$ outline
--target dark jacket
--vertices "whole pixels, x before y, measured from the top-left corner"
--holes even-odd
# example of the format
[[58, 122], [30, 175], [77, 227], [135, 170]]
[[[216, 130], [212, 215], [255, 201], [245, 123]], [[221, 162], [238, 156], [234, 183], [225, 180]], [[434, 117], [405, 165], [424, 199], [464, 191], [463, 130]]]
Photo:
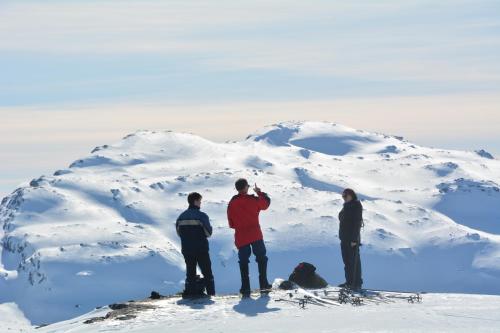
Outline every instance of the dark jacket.
[[363, 208], [361, 202], [358, 200], [353, 200], [344, 204], [343, 208], [339, 214], [339, 237], [341, 241], [350, 242], [360, 242], [360, 230], [362, 225], [363, 219], [362, 214]]
[[267, 194], [259, 191], [258, 196], [252, 195], [248, 195], [239, 194], [233, 197], [229, 203], [227, 212], [229, 227], [235, 229], [235, 244], [238, 249], [244, 246], [263, 239], [263, 235], [260, 227], [259, 218], [260, 211], [265, 210], [270, 206], [271, 200]]
[[191, 206], [179, 216], [176, 223], [177, 232], [181, 239], [182, 249], [182, 253], [186, 253], [193, 254], [206, 251], [207, 253], [209, 250], [209, 246], [207, 238], [212, 235], [212, 227], [210, 223], [208, 215], [195, 206]]

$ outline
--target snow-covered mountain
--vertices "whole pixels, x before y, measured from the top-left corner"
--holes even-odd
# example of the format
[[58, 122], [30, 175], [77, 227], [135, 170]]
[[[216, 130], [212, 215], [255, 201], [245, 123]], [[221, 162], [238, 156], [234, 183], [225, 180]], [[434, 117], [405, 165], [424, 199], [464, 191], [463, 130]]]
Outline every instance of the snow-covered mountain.
[[191, 134], [168, 132], [138, 131], [115, 144], [96, 147], [90, 155], [74, 162], [70, 167], [33, 180], [2, 200], [0, 214], [2, 248], [0, 266], [0, 303], [15, 303], [34, 324], [50, 323], [85, 313], [97, 306], [142, 297], [155, 290], [167, 295], [183, 288], [184, 265], [174, 224], [179, 213], [186, 208], [186, 195], [192, 191], [200, 191], [204, 197], [203, 209], [208, 213], [214, 226], [211, 251], [217, 291], [221, 293], [237, 291], [240, 281], [232, 231], [227, 227], [226, 205], [234, 193], [233, 184], [238, 177], [245, 177], [258, 185], [272, 197], [272, 207], [260, 216], [270, 256], [270, 277], [286, 277], [299, 261], [314, 262], [320, 273], [332, 284], [342, 282], [343, 275], [338, 244], [338, 213], [342, 204], [340, 193], [345, 186], [355, 188], [363, 200], [365, 222], [362, 253], [365, 283], [367, 287], [414, 289], [429, 291], [500, 294], [500, 162], [484, 151], [466, 152], [420, 147], [401, 138], [365, 132], [330, 123], [316, 122], [289, 122], [267, 127], [240, 142], [215, 143]]

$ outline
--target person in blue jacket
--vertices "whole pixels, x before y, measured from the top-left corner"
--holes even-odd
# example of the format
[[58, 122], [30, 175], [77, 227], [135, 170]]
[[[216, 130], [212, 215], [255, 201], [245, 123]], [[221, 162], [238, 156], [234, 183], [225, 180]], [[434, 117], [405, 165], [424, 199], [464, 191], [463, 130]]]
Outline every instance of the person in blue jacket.
[[203, 296], [203, 292], [199, 290], [196, 271], [198, 265], [203, 275], [207, 294], [211, 296], [215, 295], [215, 287], [211, 264], [208, 239], [212, 234], [212, 227], [210, 223], [208, 215], [200, 210], [201, 206], [202, 197], [199, 193], [193, 192], [188, 195], [189, 208], [180, 215], [176, 222], [177, 233], [181, 239], [182, 251], [186, 265], [186, 273], [185, 290], [182, 296], [189, 297]]

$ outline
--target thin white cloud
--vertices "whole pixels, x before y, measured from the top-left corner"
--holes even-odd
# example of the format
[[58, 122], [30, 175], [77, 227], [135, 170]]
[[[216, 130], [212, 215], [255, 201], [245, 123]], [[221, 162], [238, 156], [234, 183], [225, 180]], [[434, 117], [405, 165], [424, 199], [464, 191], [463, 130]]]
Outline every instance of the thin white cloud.
[[[37, 51], [106, 53], [111, 52], [155, 51], [172, 52], [197, 49], [196, 44], [203, 40], [183, 41], [191, 33], [203, 32], [207, 29], [223, 31], [238, 26], [251, 26], [286, 20], [309, 13], [313, 14], [319, 10], [300, 1], [265, 1], [261, 0], [247, 1], [133, 1], [115, 1], [31, 2], [11, 2], [0, 11], [0, 49]], [[199, 50], [205, 50], [207, 46], [201, 43]]]
[[[475, 4], [470, 1], [417, 2], [385, 1], [266, 1], [262, 0], [244, 1], [92, 1], [10, 2], [0, 10], [0, 51], [98, 55], [147, 53], [165, 55], [196, 55], [198, 65], [215, 70], [272, 69], [309, 74], [368, 78], [378, 80], [418, 80], [480, 82], [485, 81], [500, 82], [500, 67], [497, 61], [481, 53], [482, 49], [500, 50], [500, 36], [482, 36], [474, 30], [494, 26], [497, 22], [489, 20], [479, 22], [475, 19], [446, 18], [430, 20], [418, 17], [426, 13], [425, 8], [435, 6], [441, 10], [459, 10]], [[407, 21], [399, 19], [401, 15], [408, 17]]]

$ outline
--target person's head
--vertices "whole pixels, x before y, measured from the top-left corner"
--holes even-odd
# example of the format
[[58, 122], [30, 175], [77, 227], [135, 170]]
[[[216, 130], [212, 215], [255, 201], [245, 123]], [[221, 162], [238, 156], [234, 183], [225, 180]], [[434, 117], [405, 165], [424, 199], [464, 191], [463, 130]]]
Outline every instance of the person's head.
[[195, 206], [199, 208], [201, 207], [202, 195], [196, 192], [193, 192], [189, 194], [187, 199], [190, 206]]
[[239, 178], [235, 183], [235, 187], [237, 191], [241, 194], [247, 194], [249, 189], [249, 185], [247, 180], [242, 178]]
[[348, 188], [344, 190], [342, 194], [342, 198], [343, 198], [345, 202], [349, 202], [358, 199], [356, 194], [355, 191], [349, 188]]

